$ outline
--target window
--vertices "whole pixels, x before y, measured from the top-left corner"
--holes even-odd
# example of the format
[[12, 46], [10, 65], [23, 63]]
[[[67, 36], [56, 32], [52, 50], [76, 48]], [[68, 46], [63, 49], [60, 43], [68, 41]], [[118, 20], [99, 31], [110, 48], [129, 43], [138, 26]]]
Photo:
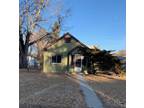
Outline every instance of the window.
[[55, 55], [57, 56], [52, 56], [52, 63], [61, 63], [61, 55]]
[[56, 63], [56, 56], [52, 56], [52, 63]]
[[57, 63], [61, 63], [61, 56], [59, 54], [57, 57]]

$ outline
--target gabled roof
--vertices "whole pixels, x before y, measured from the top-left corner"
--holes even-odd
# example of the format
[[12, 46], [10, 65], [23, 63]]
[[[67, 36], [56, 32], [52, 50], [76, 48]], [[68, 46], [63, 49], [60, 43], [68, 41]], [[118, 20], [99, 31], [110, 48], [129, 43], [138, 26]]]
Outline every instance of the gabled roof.
[[66, 33], [61, 37], [54, 41], [49, 45], [45, 48], [48, 49], [48, 48], [56, 43], [61, 40], [66, 36], [68, 35], [69, 36], [74, 39], [74, 40], [78, 42], [83, 46], [87, 48], [90, 48], [88, 47], [84, 44], [81, 42], [76, 38], [68, 32]]

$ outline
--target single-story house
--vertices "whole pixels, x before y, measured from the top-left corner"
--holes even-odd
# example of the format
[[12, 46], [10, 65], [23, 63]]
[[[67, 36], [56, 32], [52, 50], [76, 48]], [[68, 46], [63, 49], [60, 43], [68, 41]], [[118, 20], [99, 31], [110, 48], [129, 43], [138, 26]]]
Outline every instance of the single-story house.
[[86, 54], [87, 53], [91, 51], [91, 49], [77, 39], [69, 33], [65, 33], [65, 34], [54, 42], [53, 42], [48, 46], [45, 49], [43, 53], [43, 57], [44, 61], [43, 66], [43, 72], [47, 73], [50, 72], [82, 72], [87, 71], [90, 65], [89, 58]]

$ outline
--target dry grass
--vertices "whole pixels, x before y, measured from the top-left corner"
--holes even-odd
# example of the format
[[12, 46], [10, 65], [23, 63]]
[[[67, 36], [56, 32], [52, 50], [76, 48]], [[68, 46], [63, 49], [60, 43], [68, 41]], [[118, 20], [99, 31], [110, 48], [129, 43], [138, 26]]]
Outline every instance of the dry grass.
[[20, 73], [20, 85], [19, 83], [20, 89], [20, 108], [86, 108], [86, 103], [85, 105], [84, 99], [82, 95], [78, 84], [70, 80], [63, 74], [64, 75], [50, 74], [44, 74], [37, 72], [29, 72], [23, 71], [21, 72]]
[[89, 76], [85, 76], [85, 78], [88, 82], [90, 86], [94, 89], [102, 101], [104, 106], [104, 108], [125, 108], [126, 100], [126, 82], [124, 78], [112, 77], [105, 76], [99, 75], [100, 76], [92, 75], [87, 75]]

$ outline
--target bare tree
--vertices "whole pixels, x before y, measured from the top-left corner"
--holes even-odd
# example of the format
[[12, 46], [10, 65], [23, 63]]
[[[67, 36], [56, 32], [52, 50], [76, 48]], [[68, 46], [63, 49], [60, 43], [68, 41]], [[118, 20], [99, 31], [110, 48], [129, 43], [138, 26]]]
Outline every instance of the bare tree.
[[[43, 40], [43, 38], [47, 37], [51, 37], [54, 33], [54, 31], [58, 32], [59, 31], [60, 33], [60, 29], [62, 25], [63, 20], [65, 16], [62, 11], [61, 9], [62, 7], [61, 3], [57, 2], [58, 3], [53, 3], [57, 0], [21, 0], [20, 3], [20, 17], [19, 22], [20, 20], [19, 27], [19, 52], [20, 68], [27, 68], [27, 60], [28, 50], [30, 46]], [[52, 21], [53, 22], [58, 22], [57, 30], [53, 30], [49, 32], [46, 32], [46, 34], [41, 34], [38, 36], [33, 35], [34, 32], [39, 31], [39, 29], [43, 28], [42, 25], [45, 24], [51, 28], [51, 25], [53, 25]]]
[[[40, 64], [40, 68], [42, 68], [43, 64], [43, 53], [42, 53], [44, 49], [45, 48], [52, 42], [58, 39], [60, 35], [60, 26], [58, 22], [56, 21], [53, 26], [52, 28], [51, 35], [52, 36], [45, 37], [40, 41], [38, 41], [34, 44], [37, 49], [37, 60], [38, 60]], [[33, 33], [34, 38], [38, 38], [37, 39], [41, 37], [42, 35], [46, 35], [47, 33], [47, 31], [43, 28], [41, 28], [37, 33]], [[32, 38], [33, 40], [33, 37]]]
[[[52, 41], [52, 39], [54, 39], [52, 36], [52, 32], [50, 37], [49, 35], [47, 38], [47, 36], [42, 39], [41, 41], [37, 41], [34, 45], [34, 46], [37, 50], [36, 55], [36, 59], [39, 61], [40, 65], [40, 69], [42, 66], [43, 58], [42, 60], [43, 56], [42, 57], [43, 52], [42, 54], [43, 49], [47, 46], [46, 45]], [[41, 29], [37, 32], [33, 33], [32, 39], [33, 37], [37, 39], [41, 37], [42, 35], [46, 35], [47, 33], [47, 31], [46, 30], [42, 28], [43, 29]]]

